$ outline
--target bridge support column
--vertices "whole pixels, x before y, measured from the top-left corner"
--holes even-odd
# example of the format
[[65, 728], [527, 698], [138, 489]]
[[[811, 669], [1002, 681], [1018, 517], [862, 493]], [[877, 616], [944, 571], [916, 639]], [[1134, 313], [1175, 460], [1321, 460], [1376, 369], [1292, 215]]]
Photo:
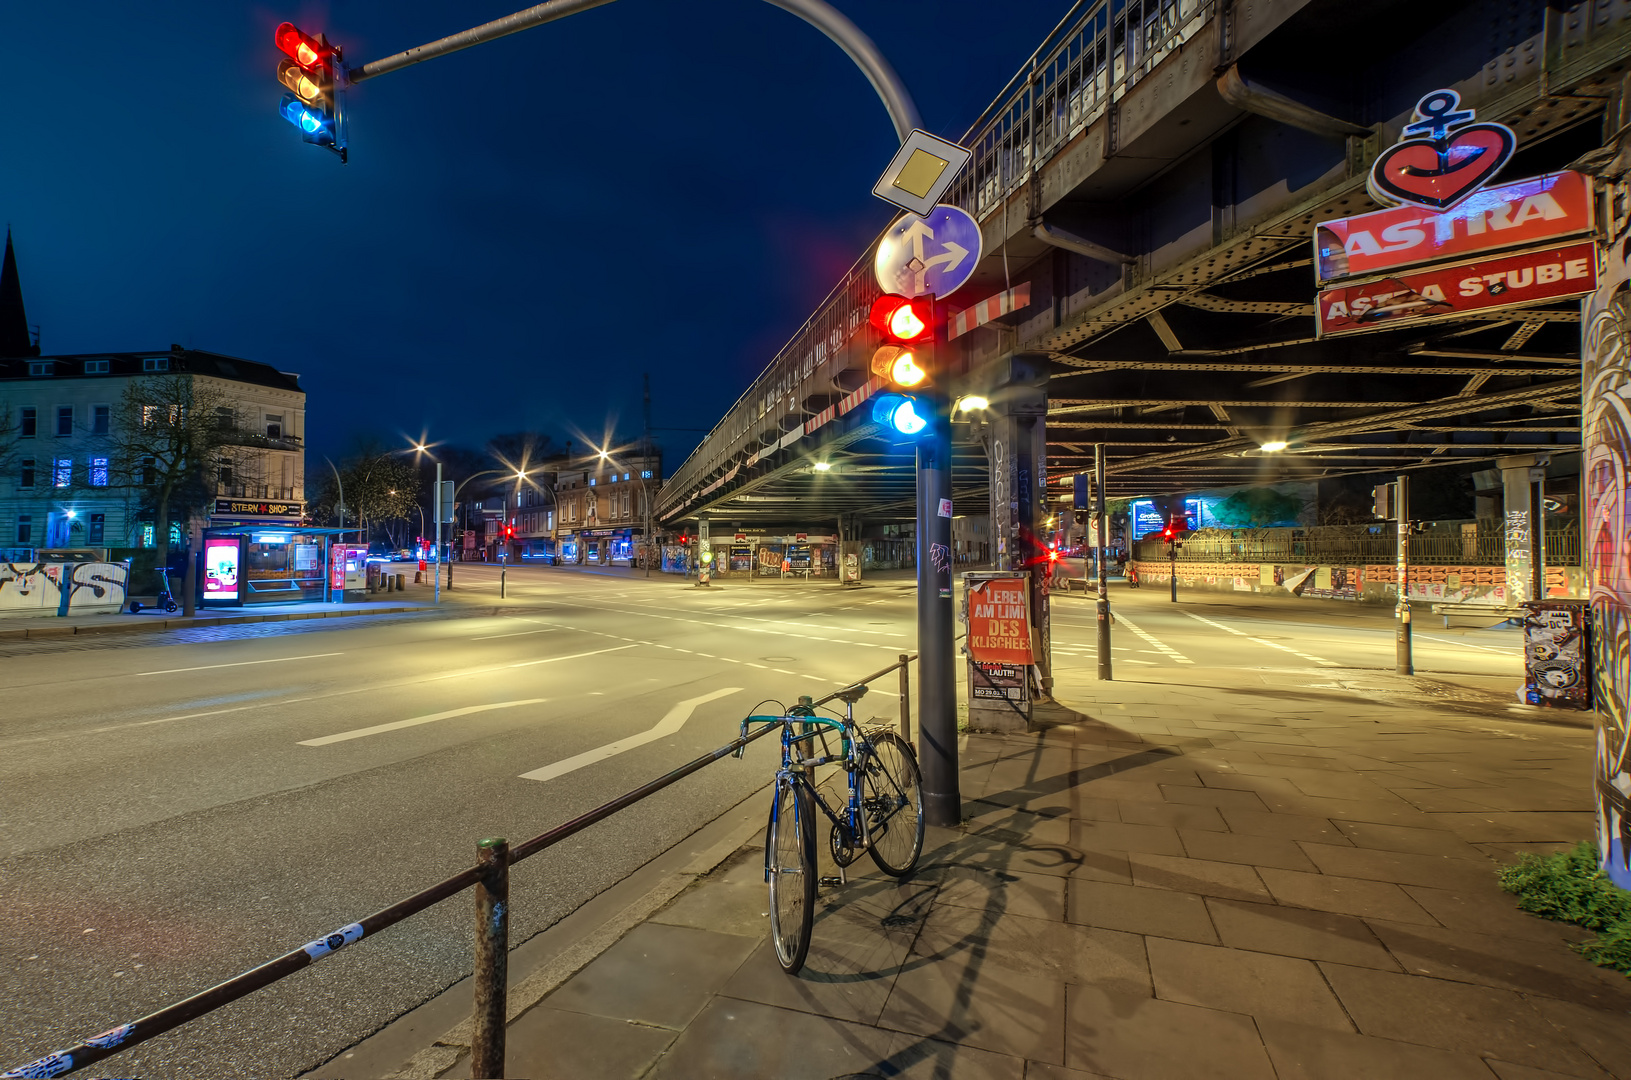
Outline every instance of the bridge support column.
[[986, 392], [991, 411], [989, 451], [993, 564], [995, 569], [1028, 570], [1032, 574], [1031, 612], [1041, 699], [1051, 698], [1053, 683], [1050, 606], [1047, 591], [1049, 564], [1041, 537], [1046, 501], [1046, 388], [1048, 367], [1046, 357], [1018, 354], [1002, 364], [1001, 381]]
[[1536, 599], [1544, 599], [1543, 494], [1543, 478], [1549, 458], [1543, 455], [1520, 455], [1496, 459], [1503, 480], [1503, 526], [1507, 603], [1513, 605]]

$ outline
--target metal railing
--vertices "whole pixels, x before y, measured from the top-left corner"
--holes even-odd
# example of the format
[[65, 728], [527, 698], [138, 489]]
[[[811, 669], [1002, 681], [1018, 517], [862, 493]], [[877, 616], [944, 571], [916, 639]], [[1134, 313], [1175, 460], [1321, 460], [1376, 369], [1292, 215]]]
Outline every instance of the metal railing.
[[[1122, 94], [1204, 26], [1217, 0], [1080, 0], [971, 126], [961, 142], [975, 153], [945, 198], [982, 220], [990, 215]], [[671, 516], [685, 496], [708, 481], [710, 475], [741, 460], [763, 445], [758, 436], [802, 414], [804, 399], [834, 390], [831, 378], [841, 366], [833, 361], [845, 348], [867, 349], [874, 345], [866, 313], [880, 292], [871, 270], [875, 240], [752, 384], [665, 483], [658, 497], [658, 517]]]
[[[475, 889], [476, 905], [473, 1030], [471, 1048], [471, 1076], [477, 1080], [504, 1077], [508, 969], [509, 867], [549, 848], [746, 746], [776, 729], [767, 724], [563, 824], [512, 847], [503, 837], [479, 841], [477, 864], [326, 935], [190, 997], [24, 1065], [0, 1073], [0, 1079], [64, 1076], [174, 1029], [282, 979], [468, 889]], [[917, 655], [901, 653], [898, 661], [814, 702], [821, 706], [856, 686], [868, 684], [898, 670], [902, 737], [910, 741], [909, 666]]]
[[[1393, 524], [1240, 530], [1201, 529], [1184, 537], [1177, 561], [1224, 563], [1393, 564], [1397, 557], [1397, 542]], [[1472, 523], [1455, 523], [1412, 536], [1408, 541], [1408, 561], [1413, 565], [1497, 566], [1505, 563], [1505, 538], [1501, 521], [1488, 519]], [[1548, 566], [1581, 566], [1580, 534], [1575, 521], [1545, 531], [1545, 561]], [[1143, 561], [1164, 561], [1168, 558], [1165, 542], [1145, 539], [1134, 544], [1134, 558]]]

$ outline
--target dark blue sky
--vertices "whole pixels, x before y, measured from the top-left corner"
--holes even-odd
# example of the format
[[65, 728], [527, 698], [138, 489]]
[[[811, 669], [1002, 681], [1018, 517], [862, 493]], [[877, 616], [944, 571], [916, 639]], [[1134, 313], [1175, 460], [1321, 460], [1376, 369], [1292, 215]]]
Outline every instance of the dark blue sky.
[[[173, 342], [263, 361], [302, 374], [312, 448], [333, 453], [362, 431], [473, 441], [526, 426], [561, 438], [640, 429], [640, 373], [651, 372], [657, 426], [710, 428], [893, 215], [869, 190], [897, 145], [888, 118], [857, 68], [815, 29], [761, 0], [627, 0], [371, 81], [349, 91], [351, 164], [304, 142], [279, 115], [272, 28], [285, 17], [342, 45], [354, 66], [523, 8], [522, 0], [290, 0], [287, 7], [213, 0], [8, 5], [1, 27], [12, 44], [7, 80], [31, 92], [13, 97], [14, 126], [0, 165], [0, 216], [13, 227], [29, 321], [40, 324], [46, 353], [163, 349]], [[1062, 0], [835, 0], [891, 57], [932, 131], [958, 138], [1070, 5]], [[663, 435], [673, 469], [700, 435]]]

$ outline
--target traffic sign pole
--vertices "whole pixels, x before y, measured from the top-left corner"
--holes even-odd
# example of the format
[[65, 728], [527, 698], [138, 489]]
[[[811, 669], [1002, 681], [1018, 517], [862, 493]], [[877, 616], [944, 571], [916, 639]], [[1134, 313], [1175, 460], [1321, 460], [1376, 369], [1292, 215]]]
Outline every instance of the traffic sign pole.
[[1098, 679], [1106, 681], [1112, 680], [1111, 617], [1107, 586], [1107, 515], [1105, 495], [1105, 445], [1099, 442], [1095, 447], [1095, 497], [1093, 502], [1097, 515], [1098, 578], [1097, 595], [1097, 653]]
[[961, 823], [957, 736], [951, 559], [951, 430], [948, 401], [943, 391], [934, 392], [931, 428], [917, 444], [917, 605], [920, 670], [919, 691], [919, 758], [923, 780], [926, 822], [935, 826], [954, 827]]

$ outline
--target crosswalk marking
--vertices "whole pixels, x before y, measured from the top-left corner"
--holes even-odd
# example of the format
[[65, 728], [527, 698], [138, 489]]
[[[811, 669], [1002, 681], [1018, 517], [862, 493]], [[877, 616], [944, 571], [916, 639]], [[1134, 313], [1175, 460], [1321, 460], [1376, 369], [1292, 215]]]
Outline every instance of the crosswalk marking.
[[1118, 624], [1123, 625], [1151, 645], [1159, 652], [1175, 662], [1185, 664], [1192, 664], [1192, 661], [1176, 650], [1160, 641], [1152, 635], [1140, 628], [1122, 613], [1118, 613], [1115, 617]]

